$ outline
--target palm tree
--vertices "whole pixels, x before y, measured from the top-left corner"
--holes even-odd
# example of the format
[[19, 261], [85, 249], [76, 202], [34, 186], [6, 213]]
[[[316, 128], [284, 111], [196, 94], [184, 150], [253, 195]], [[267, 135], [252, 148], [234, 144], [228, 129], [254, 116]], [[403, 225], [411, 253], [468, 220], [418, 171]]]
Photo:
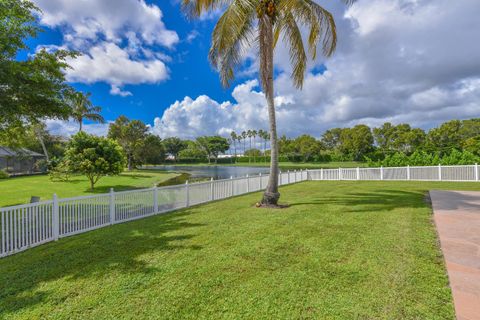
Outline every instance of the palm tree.
[[72, 108], [72, 116], [75, 122], [79, 123], [79, 131], [82, 131], [83, 121], [85, 119], [95, 121], [101, 123], [105, 123], [104, 118], [100, 115], [101, 107], [97, 106], [94, 106], [90, 100], [91, 93], [84, 94], [81, 92], [75, 92], [70, 99]]
[[[257, 135], [257, 131], [256, 130], [252, 130], [251, 134], [252, 132], [253, 142], [253, 147], [255, 150], [255, 139]], [[256, 156], [254, 151], [253, 155], [254, 161], [253, 161], [255, 164], [256, 160]]]
[[231, 140], [234, 146], [234, 150], [235, 160], [235, 162], [237, 157], [236, 146], [236, 142], [238, 137], [236, 133], [234, 132], [236, 131], [232, 131], [230, 135], [231, 135]]
[[249, 163], [251, 162], [252, 144], [252, 138], [253, 134], [252, 130], [248, 129], [250, 130], [247, 130], [247, 135], [249, 139], [249, 151], [250, 149], [249, 156]]
[[[283, 34], [283, 40], [289, 48], [290, 60], [293, 66], [291, 77], [296, 88], [302, 88], [306, 69], [307, 57], [299, 25], [309, 28], [308, 40], [308, 52], [312, 59], [316, 59], [318, 42], [322, 44], [322, 53], [326, 56], [331, 56], [336, 47], [337, 40], [335, 23], [332, 14], [312, 0], [182, 0], [183, 8], [186, 13], [193, 17], [200, 17], [205, 11], [224, 10], [213, 31], [211, 48], [209, 54], [209, 58], [212, 64], [219, 72], [222, 84], [227, 87], [234, 78], [234, 70], [240, 66], [242, 62], [248, 47], [257, 47], [259, 51], [259, 74], [263, 91], [266, 97], [270, 129], [271, 153], [270, 174], [268, 183], [262, 200], [262, 204], [276, 207], [280, 195], [278, 191], [278, 152], [274, 95], [273, 73], [274, 69], [273, 60], [274, 49], [281, 34]], [[348, 4], [355, 0], [342, 0]]]
[[246, 139], [248, 135], [246, 131], [243, 131], [241, 135], [243, 139], [243, 156], [245, 156], [246, 148]]
[[240, 148], [241, 151], [241, 143], [242, 137], [240, 133], [238, 136], [237, 134], [237, 140], [239, 144]]

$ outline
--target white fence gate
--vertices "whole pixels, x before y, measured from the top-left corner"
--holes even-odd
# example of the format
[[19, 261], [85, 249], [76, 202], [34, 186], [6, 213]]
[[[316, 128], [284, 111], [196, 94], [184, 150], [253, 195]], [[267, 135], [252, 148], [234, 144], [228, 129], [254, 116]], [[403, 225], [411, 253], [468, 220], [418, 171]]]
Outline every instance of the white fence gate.
[[[0, 208], [0, 258], [50, 241], [114, 224], [172, 211], [178, 209], [257, 191], [262, 190], [266, 187], [269, 175], [260, 175], [219, 180], [156, 188], [118, 192], [111, 191], [105, 194], [59, 199], [55, 194], [52, 200], [16, 206]], [[279, 174], [279, 186], [308, 180], [394, 180], [443, 181], [479, 181], [479, 169], [477, 164], [468, 166], [397, 167], [393, 168], [348, 168], [287, 171]]]

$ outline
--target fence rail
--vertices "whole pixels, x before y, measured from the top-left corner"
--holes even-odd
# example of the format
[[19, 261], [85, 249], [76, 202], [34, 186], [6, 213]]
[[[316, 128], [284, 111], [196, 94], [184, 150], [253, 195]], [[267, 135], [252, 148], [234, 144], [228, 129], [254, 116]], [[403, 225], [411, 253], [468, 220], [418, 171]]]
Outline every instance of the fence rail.
[[453, 181], [474, 182], [479, 181], [480, 172], [477, 164], [473, 165], [451, 166], [417, 166], [397, 167], [363, 168], [346, 168], [328, 169], [308, 170], [308, 180], [380, 180], [399, 181], [403, 180], [408, 181]]
[[[47, 242], [111, 225], [163, 213], [204, 203], [262, 190], [266, 187], [269, 175], [260, 175], [226, 179], [163, 187], [117, 192], [110, 189], [110, 193], [59, 199], [55, 194], [53, 200], [16, 206], [0, 208], [0, 257], [7, 256]], [[279, 184], [283, 185], [307, 180], [308, 175], [306, 170], [295, 171], [281, 173], [279, 177]]]
[[[111, 225], [163, 213], [204, 203], [262, 190], [266, 187], [270, 175], [260, 175], [218, 180], [157, 188], [117, 192], [111, 191], [106, 194], [59, 199], [55, 194], [53, 200], [16, 206], [0, 208], [0, 257], [10, 255], [47, 242]], [[479, 181], [480, 172], [477, 164], [462, 166], [448, 166], [377, 168], [348, 168], [286, 171], [279, 174], [279, 186], [309, 180], [388, 180], [395, 181], [404, 180], [433, 181]]]

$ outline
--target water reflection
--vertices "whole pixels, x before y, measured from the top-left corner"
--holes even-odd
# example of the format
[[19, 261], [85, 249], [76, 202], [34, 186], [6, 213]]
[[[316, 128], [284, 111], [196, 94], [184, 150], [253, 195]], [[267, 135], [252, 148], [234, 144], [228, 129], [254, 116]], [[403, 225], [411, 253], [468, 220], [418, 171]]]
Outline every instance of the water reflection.
[[247, 167], [225, 166], [184, 166], [166, 165], [164, 166], [147, 167], [149, 169], [180, 172], [187, 173], [191, 178], [196, 179], [201, 179], [214, 178], [215, 180], [222, 179], [226, 179], [232, 177], [243, 177], [247, 175], [257, 175], [260, 173], [265, 174], [269, 172], [269, 167]]

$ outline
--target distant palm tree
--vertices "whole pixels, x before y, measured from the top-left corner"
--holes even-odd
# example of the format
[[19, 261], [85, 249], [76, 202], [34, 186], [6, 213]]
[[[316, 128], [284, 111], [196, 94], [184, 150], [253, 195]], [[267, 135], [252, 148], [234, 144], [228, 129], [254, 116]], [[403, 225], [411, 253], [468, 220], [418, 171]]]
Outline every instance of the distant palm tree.
[[[304, 28], [308, 28], [309, 32], [306, 38], [308, 42], [308, 52], [314, 60], [317, 55], [317, 44], [321, 43], [324, 56], [332, 55], [336, 47], [337, 39], [335, 22], [332, 14], [313, 0], [182, 0], [183, 9], [190, 16], [199, 17], [207, 11], [222, 10], [223, 13], [213, 31], [209, 58], [212, 64], [219, 72], [221, 81], [224, 86], [229, 86], [234, 77], [234, 70], [240, 66], [245, 55], [249, 51], [247, 47], [258, 47], [259, 72], [262, 88], [266, 98], [270, 129], [271, 151], [270, 173], [268, 183], [262, 199], [264, 205], [276, 206], [280, 195], [278, 191], [279, 166], [278, 161], [278, 149], [274, 95], [274, 62], [273, 58], [275, 46], [282, 33], [285, 44], [289, 47], [290, 60], [293, 66], [291, 75], [294, 85], [298, 88], [302, 88], [307, 65], [307, 57], [299, 25]], [[342, 0], [349, 4], [355, 0]]]
[[236, 131], [232, 131], [230, 135], [231, 135], [231, 140], [234, 146], [234, 149], [235, 161], [237, 157], [236, 146], [236, 142], [238, 137], [236, 133], [234, 132]]
[[[255, 140], [257, 135], [257, 131], [256, 130], [252, 130], [253, 144], [253, 148], [255, 148]], [[254, 161], [253, 161], [255, 164], [256, 160], [256, 156], [254, 151], [253, 155]]]
[[90, 100], [91, 93], [84, 94], [80, 92], [75, 92], [70, 99], [72, 108], [72, 116], [75, 122], [79, 123], [79, 131], [82, 131], [83, 121], [85, 119], [95, 121], [101, 123], [106, 123], [103, 117], [100, 113], [102, 108], [98, 106], [94, 106]]
[[252, 130], [248, 129], [250, 130], [247, 130], [247, 135], [249, 139], [249, 151], [250, 149], [249, 156], [249, 163], [251, 162], [251, 158], [252, 142], [252, 138], [253, 134]]
[[241, 135], [243, 139], [243, 156], [245, 156], [246, 148], [246, 139], [248, 135], [246, 131], [243, 131]]

